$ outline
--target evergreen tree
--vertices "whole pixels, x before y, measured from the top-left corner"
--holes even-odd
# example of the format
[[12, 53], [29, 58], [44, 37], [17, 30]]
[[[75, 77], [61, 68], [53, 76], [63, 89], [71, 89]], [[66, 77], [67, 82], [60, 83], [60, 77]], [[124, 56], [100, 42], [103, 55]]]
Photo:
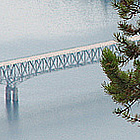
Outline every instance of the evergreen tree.
[[[106, 74], [110, 82], [109, 83], [105, 82], [104, 82], [103, 86], [106, 93], [110, 95], [115, 103], [119, 104], [120, 107], [114, 110], [114, 112], [117, 116], [121, 116], [127, 120], [127, 121], [131, 121], [133, 123], [137, 122], [140, 123], [140, 115], [139, 113], [134, 111], [139, 103], [140, 101], [140, 48], [140, 41], [135, 42], [130, 39], [131, 37], [135, 36], [140, 35], [140, 21], [139, 17], [140, 11], [140, 4], [139, 0], [113, 0], [112, 4], [115, 10], [117, 10], [118, 15], [120, 16], [121, 20], [118, 24], [118, 28], [121, 32], [114, 34], [114, 38], [117, 44], [117, 47], [120, 55], [116, 55], [118, 54], [112, 52], [108, 49], [104, 49], [103, 52], [101, 60], [101, 65], [105, 74]], [[133, 65], [130, 69], [126, 70], [121, 70], [129, 64], [127, 63], [133, 63]]]

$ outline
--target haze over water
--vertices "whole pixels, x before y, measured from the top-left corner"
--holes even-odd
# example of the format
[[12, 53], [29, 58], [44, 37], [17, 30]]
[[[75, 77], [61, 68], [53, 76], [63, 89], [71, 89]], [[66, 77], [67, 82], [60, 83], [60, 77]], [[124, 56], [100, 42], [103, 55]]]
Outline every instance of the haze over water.
[[[124, 139], [130, 140], [134, 139], [137, 140], [140, 138], [138, 128], [127, 123], [123, 120], [112, 115], [112, 112], [116, 106], [107, 95], [104, 94], [102, 89], [101, 84], [106, 78], [101, 69], [100, 64], [96, 63], [94, 64], [56, 72], [49, 73], [27, 80], [18, 86], [19, 92], [19, 103], [6, 105], [4, 98], [5, 89], [5, 85], [0, 85], [0, 100], [1, 104], [0, 109], [0, 139], [3, 140], [126, 140]], [[119, 19], [115, 12], [110, 5], [110, 1], [98, 0], [11, 0], [0, 0], [0, 61], [33, 55], [50, 51], [52, 51], [90, 44], [112, 40], [112, 34], [117, 31], [117, 22]]]
[[73, 47], [81, 46], [94, 43], [106, 41], [112, 39], [112, 32], [116, 31], [116, 22], [119, 20], [115, 13], [112, 9], [110, 5], [110, 1], [90, 0], [29, 0], [15, 0], [9, 1], [11, 0], [1, 1], [0, 10], [0, 18], [1, 22], [0, 27], [1, 30], [0, 35], [0, 47], [2, 52], [0, 56], [1, 60], [9, 59], [17, 57], [32, 55], [39, 53], [42, 53], [50, 51]]

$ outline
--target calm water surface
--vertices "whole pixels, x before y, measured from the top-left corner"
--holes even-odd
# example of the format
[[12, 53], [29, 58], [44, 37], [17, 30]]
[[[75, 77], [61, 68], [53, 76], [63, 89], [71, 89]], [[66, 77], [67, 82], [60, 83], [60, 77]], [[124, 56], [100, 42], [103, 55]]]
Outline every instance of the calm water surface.
[[[139, 130], [137, 127], [125, 122], [125, 121], [112, 115], [112, 111], [116, 106], [107, 95], [104, 94], [101, 88], [101, 84], [106, 78], [101, 69], [99, 63], [65, 70], [42, 75], [28, 80], [19, 85], [19, 104], [6, 104], [4, 98], [5, 86], [1, 85], [0, 88], [1, 93], [0, 98], [1, 105], [0, 108], [0, 140], [130, 140], [134, 139], [136, 140], [140, 139]], [[116, 23], [118, 20], [116, 13], [112, 9], [110, 5], [110, 1], [100, 0], [11, 0], [0, 0], [0, 30], [0, 60], [12, 59], [18, 57], [28, 56], [40, 53], [73, 47], [102, 42], [112, 39], [112, 33], [118, 30]]]
[[110, 1], [98, 0], [11, 0], [13, 1], [7, 0], [5, 1], [1, 0], [0, 9], [0, 22], [1, 20], [0, 29], [1, 29], [0, 36], [0, 50], [1, 48], [0, 60], [4, 60], [19, 57], [37, 54], [38, 53], [42, 53], [61, 49], [74, 47], [106, 41], [112, 39], [112, 33], [116, 31], [116, 22], [119, 20], [115, 13], [112, 9], [110, 5]]

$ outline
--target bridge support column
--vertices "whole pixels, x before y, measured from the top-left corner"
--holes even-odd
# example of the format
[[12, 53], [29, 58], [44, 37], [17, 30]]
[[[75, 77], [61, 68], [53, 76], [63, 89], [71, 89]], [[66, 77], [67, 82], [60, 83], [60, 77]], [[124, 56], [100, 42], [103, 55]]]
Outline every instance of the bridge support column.
[[[11, 97], [13, 101], [13, 102], [17, 102], [18, 100], [18, 91], [17, 87], [12, 87], [8, 85], [6, 87], [6, 102], [11, 102]], [[12, 94], [12, 98], [11, 96]]]
[[13, 90], [13, 102], [17, 102], [18, 100], [18, 91], [17, 87], [14, 87]]
[[8, 84], [6, 87], [6, 101], [9, 101], [10, 103], [11, 99], [11, 88]]

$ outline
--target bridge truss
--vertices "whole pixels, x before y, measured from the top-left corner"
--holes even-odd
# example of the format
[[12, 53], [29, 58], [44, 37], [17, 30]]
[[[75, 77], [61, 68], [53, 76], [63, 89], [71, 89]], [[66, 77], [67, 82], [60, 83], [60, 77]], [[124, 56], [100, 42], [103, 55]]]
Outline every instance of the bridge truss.
[[[41, 74], [62, 70], [70, 68], [82, 66], [96, 62], [99, 62], [102, 54], [103, 49], [106, 48], [110, 49], [112, 51], [117, 53], [117, 47], [114, 41], [108, 41], [110, 42], [100, 43], [98, 44], [75, 48], [66, 50], [48, 53], [29, 57], [25, 58], [21, 58], [9, 61], [3, 62], [0, 63], [0, 84], [5, 84], [6, 86], [6, 102], [10, 102], [11, 100], [11, 94], [13, 97], [13, 101], [16, 102], [18, 101], [18, 92], [17, 85], [22, 82], [35, 76], [37, 76]], [[135, 41], [136, 45], [139, 41], [140, 39], [140, 36], [138, 36], [130, 39], [133, 41]]]
[[52, 57], [47, 57], [35, 60], [31, 60], [19, 63], [11, 64], [3, 66], [0, 67], [0, 84], [5, 84], [11, 87], [15, 87], [18, 84], [26, 80], [44, 73], [49, 73], [54, 71], [63, 70], [69, 68], [81, 66], [88, 64], [94, 63], [95, 62], [99, 62], [100, 59], [102, 54], [102, 50], [105, 48], [109, 48], [110, 50], [115, 51], [116, 50], [116, 46], [114, 43], [113, 45], [102, 47], [89, 49], [87, 50], [83, 50], [71, 53], [69, 53], [51, 56]]

